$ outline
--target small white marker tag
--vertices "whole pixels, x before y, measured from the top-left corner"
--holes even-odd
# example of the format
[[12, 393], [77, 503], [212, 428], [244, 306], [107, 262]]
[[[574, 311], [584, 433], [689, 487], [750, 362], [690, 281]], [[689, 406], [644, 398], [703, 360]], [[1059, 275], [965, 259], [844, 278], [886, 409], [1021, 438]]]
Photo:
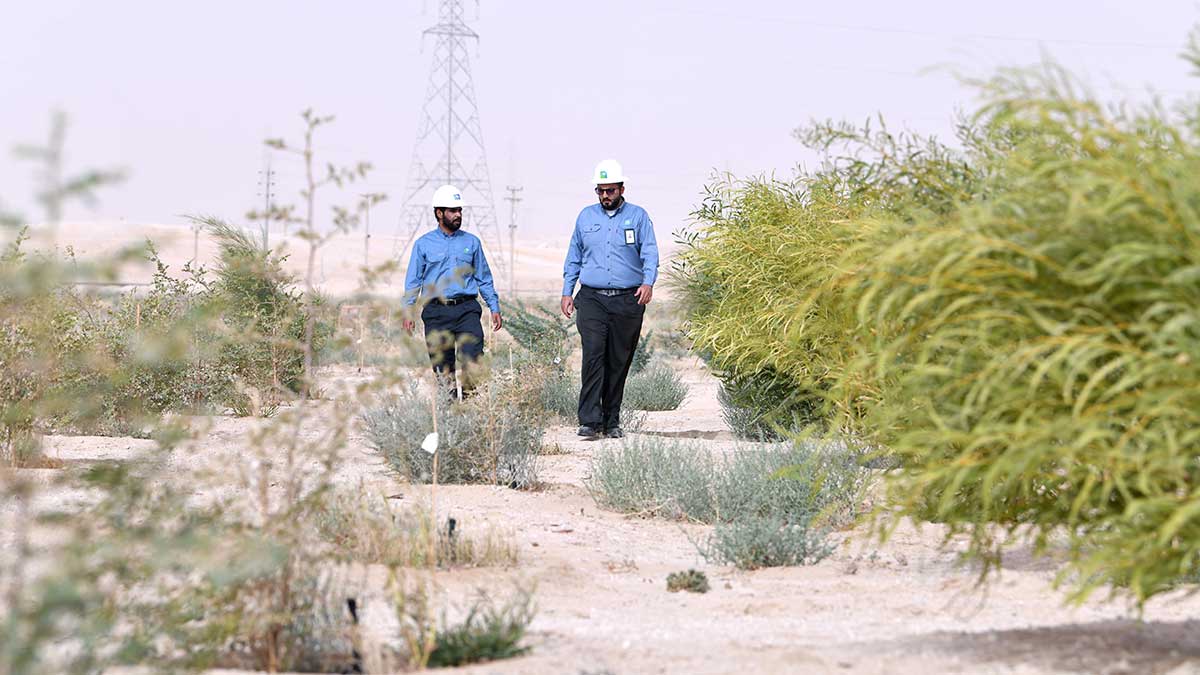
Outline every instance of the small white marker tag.
[[438, 442], [439, 440], [437, 431], [427, 435], [422, 442], [421, 447], [423, 450], [430, 454], [435, 454], [438, 448]]
[[633, 244], [636, 242], [635, 235], [635, 230], [631, 228], [624, 229], [625, 241], [626, 244]]

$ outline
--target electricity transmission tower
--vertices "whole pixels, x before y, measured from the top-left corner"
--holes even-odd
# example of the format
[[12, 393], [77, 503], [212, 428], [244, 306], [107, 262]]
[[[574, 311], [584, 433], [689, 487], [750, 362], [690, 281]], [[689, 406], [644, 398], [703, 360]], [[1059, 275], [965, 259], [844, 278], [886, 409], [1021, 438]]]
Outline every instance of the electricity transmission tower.
[[424, 31], [424, 36], [433, 36], [436, 40], [429, 79], [413, 152], [402, 214], [393, 248], [393, 255], [402, 255], [421, 230], [432, 228], [432, 210], [428, 202], [436, 188], [443, 184], [454, 184], [461, 190], [468, 205], [464, 210], [464, 228], [472, 229], [488, 247], [497, 272], [501, 272], [504, 265], [504, 245], [494, 206], [490, 177], [470, 68], [467, 44], [480, 38], [464, 21], [464, 0], [439, 0], [439, 22]]

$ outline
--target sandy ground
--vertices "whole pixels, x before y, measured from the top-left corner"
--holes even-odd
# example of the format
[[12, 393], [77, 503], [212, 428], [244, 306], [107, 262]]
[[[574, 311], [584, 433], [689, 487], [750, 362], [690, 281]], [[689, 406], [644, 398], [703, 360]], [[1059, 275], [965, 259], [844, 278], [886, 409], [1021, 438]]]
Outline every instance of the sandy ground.
[[[537, 615], [529, 639], [533, 652], [522, 658], [461, 669], [471, 673], [982, 673], [1200, 673], [1200, 598], [1168, 597], [1153, 601], [1141, 617], [1121, 603], [1092, 602], [1072, 609], [1051, 585], [1057, 566], [1020, 548], [1007, 558], [1001, 576], [983, 592], [974, 587], [975, 570], [958, 563], [955, 543], [942, 549], [940, 528], [902, 528], [884, 545], [873, 540], [864, 529], [840, 533], [837, 554], [814, 566], [745, 572], [705, 563], [693, 544], [708, 528], [616, 514], [599, 509], [584, 486], [595, 451], [624, 441], [583, 441], [569, 427], [554, 427], [544, 440], [564, 453], [544, 457], [542, 490], [522, 491], [483, 486], [442, 486], [438, 493], [438, 517], [455, 516], [465, 528], [495, 526], [514, 533], [522, 560], [515, 569], [444, 570], [436, 577], [447, 598], [465, 598], [477, 587], [505, 588], [515, 581], [536, 584]], [[650, 414], [642, 432], [723, 448], [735, 445], [720, 416], [715, 380], [693, 362], [686, 370], [692, 395], [678, 411]], [[428, 487], [400, 484], [356, 432], [345, 453], [337, 481], [347, 487], [362, 485], [397, 493], [405, 503], [427, 500]], [[180, 473], [207, 461], [238, 463], [252, 420], [215, 417], [199, 442], [171, 457]], [[151, 445], [133, 438], [51, 438], [51, 452], [71, 464], [124, 458]], [[666, 592], [665, 576], [689, 567], [706, 571], [713, 589], [705, 595]], [[366, 620], [386, 632], [390, 610], [377, 594], [365, 597]], [[59, 505], [81, 496], [62, 492], [43, 497]], [[332, 376], [354, 377], [345, 367]], [[370, 572], [378, 582], [382, 568]]]

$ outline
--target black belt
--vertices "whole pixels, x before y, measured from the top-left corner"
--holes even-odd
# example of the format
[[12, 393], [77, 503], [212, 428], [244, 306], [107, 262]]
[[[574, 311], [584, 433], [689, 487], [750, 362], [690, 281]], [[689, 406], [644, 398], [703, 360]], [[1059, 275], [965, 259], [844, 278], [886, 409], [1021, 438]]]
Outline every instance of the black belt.
[[448, 298], [432, 298], [429, 302], [448, 306], [456, 305], [476, 299], [476, 296], [458, 296], [460, 297]]
[[597, 288], [586, 286], [581, 287], [604, 296], [611, 297], [632, 294], [636, 291], [638, 287], [615, 289], [609, 289]]

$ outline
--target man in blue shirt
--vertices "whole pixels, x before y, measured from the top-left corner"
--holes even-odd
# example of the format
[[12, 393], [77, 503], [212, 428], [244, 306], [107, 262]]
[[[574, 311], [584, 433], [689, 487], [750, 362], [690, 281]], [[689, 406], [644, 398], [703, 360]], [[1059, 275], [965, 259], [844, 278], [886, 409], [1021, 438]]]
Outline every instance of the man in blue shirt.
[[[456, 368], [456, 346], [465, 370], [481, 356], [483, 349], [482, 310], [476, 295], [482, 295], [490, 310], [493, 331], [501, 331], [502, 323], [499, 301], [479, 237], [461, 230], [463, 201], [460, 190], [450, 184], [435, 190], [432, 207], [439, 227], [418, 238], [413, 247], [405, 279], [405, 305], [414, 305], [420, 296], [425, 302], [421, 315], [434, 371], [453, 385]], [[461, 392], [470, 390], [469, 372], [464, 372]], [[410, 334], [416, 325], [413, 319], [406, 318], [402, 324]]]
[[[619, 416], [626, 380], [639, 339], [645, 307], [651, 300], [659, 264], [659, 256], [652, 222], [643, 208], [624, 201], [626, 177], [616, 160], [604, 160], [597, 166], [593, 177], [598, 203], [584, 208], [577, 218], [564, 265], [564, 284], [560, 309], [569, 318], [578, 309], [577, 321], [583, 352], [579, 406], [579, 435], [594, 438], [602, 434], [610, 438], [623, 437]], [[582, 285], [578, 294], [572, 297], [577, 281]]]

